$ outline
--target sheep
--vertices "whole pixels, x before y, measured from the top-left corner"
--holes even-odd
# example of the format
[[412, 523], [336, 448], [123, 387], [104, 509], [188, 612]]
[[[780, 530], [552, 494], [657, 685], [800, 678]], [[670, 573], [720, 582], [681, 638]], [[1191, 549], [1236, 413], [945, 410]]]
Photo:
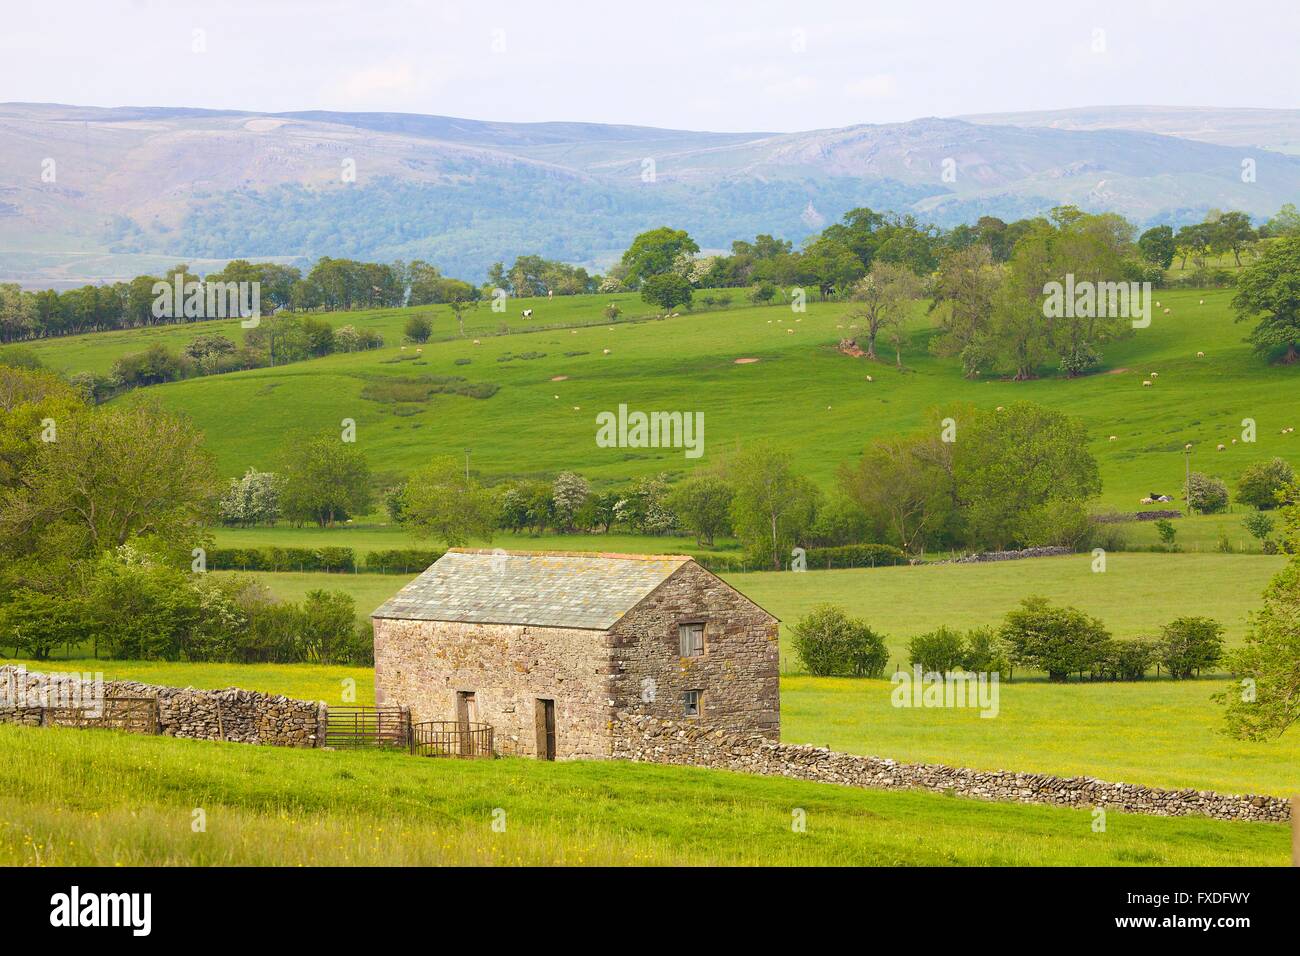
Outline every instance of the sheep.
[[1150, 379], [1142, 381], [1142, 387], [1150, 387], [1154, 384]]
[[1203, 351], [1198, 351], [1196, 357], [1199, 358], [1205, 358], [1205, 352]]
[[1238, 438], [1234, 438], [1230, 440], [1232, 445], [1236, 445], [1238, 442]]
[[1163, 314], [1170, 314], [1171, 310], [1167, 307], [1163, 309]]
[[605, 348], [604, 350], [603, 348], [603, 354], [607, 355], [611, 354], [611, 350], [609, 348]]
[[1159, 377], [1159, 373], [1154, 371], [1150, 373], [1150, 377], [1154, 379]]
[[1200, 305], [1204, 305], [1204, 301], [1205, 301], [1203, 298], [1199, 300], [1198, 304]]
[[873, 382], [874, 380], [873, 376], [869, 375], [866, 376], [866, 381], [869, 382]]
[[998, 405], [994, 411], [1001, 412], [1004, 410], [1004, 406]]
[[1140, 499], [1140, 503], [1145, 505], [1154, 503], [1154, 500], [1150, 497], [1145, 497]]
[[1108, 439], [1110, 441], [1116, 441], [1118, 436], [1114, 435], [1110, 435]]
[[788, 334], [794, 334], [795, 330], [791, 328], [788, 328], [787, 331]]
[[1217, 444], [1217, 451], [1222, 451], [1226, 448], [1225, 444], [1221, 443]]
[[476, 339], [474, 340], [473, 341], [473, 345], [478, 346], [476, 345], [480, 345], [480, 340]]
[[533, 309], [530, 308], [522, 310], [521, 317], [525, 319], [530, 319], [533, 315]]

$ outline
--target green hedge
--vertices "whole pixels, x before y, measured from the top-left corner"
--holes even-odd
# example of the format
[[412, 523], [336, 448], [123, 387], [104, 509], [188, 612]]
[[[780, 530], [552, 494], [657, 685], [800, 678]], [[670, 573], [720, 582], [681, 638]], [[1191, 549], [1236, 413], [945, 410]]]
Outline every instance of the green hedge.
[[207, 565], [210, 570], [392, 573], [396, 574], [421, 572], [440, 558], [445, 551], [428, 549], [396, 549], [372, 552], [367, 555], [363, 564], [358, 563], [352, 548], [328, 547], [318, 549], [268, 547], [264, 548], [218, 548], [208, 552]]
[[325, 547], [317, 549], [269, 547], [264, 548], [219, 548], [210, 550], [207, 555], [207, 567], [212, 570], [350, 572], [357, 570], [353, 548]]
[[[805, 559], [808, 570], [873, 567], [903, 565], [907, 564], [909, 559], [901, 550], [892, 546], [880, 544], [857, 544], [844, 546], [806, 549]], [[739, 573], [771, 570], [770, 564], [741, 555], [690, 555], [702, 566], [715, 573]], [[789, 570], [789, 558], [785, 562], [785, 568]]]
[[364, 571], [372, 573], [420, 573], [441, 558], [445, 552], [441, 550], [421, 549], [393, 549], [391, 550], [370, 552], [365, 560]]

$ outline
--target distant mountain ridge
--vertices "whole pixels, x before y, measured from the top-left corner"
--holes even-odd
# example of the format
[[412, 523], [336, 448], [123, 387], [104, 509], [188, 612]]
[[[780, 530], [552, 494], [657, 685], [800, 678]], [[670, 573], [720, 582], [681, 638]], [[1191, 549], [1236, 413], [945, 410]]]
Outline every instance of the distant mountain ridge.
[[1207, 136], [1257, 138], [1272, 128], [1277, 146], [1287, 147], [1291, 118], [1300, 131], [1300, 111], [1183, 111], [1143, 106], [1085, 110], [943, 118], [792, 133], [721, 133], [573, 122], [505, 123], [406, 113], [261, 112], [153, 107], [108, 108], [0, 103], [0, 280], [60, 286], [119, 278], [172, 261], [215, 262], [239, 256], [307, 260], [323, 255], [431, 260], [451, 274], [480, 279], [491, 262], [530, 252], [601, 268], [615, 257], [638, 231], [666, 223], [689, 230], [706, 249], [765, 232], [797, 241], [856, 206], [891, 209], [947, 226], [988, 214], [1011, 218], [1038, 213], [1064, 202], [1121, 213], [1138, 222], [1198, 220], [1210, 207], [1239, 208], [1263, 218], [1300, 194], [1300, 157], [1252, 146], [1255, 180], [1242, 181], [1242, 144], [1205, 141]]

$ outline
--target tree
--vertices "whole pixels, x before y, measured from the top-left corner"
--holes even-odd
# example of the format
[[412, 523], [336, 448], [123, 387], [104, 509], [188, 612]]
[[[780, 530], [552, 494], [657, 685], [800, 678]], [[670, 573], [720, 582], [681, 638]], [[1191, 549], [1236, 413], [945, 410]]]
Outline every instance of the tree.
[[219, 518], [223, 523], [244, 526], [263, 524], [273, 524], [280, 517], [281, 509], [280, 500], [284, 481], [277, 475], [270, 472], [260, 472], [250, 467], [241, 479], [231, 479], [229, 487], [218, 503]]
[[552, 485], [552, 495], [555, 519], [561, 530], [568, 531], [573, 529], [575, 520], [590, 494], [590, 486], [586, 479], [574, 472], [568, 471], [558, 474]]
[[964, 653], [964, 642], [960, 632], [941, 626], [935, 630], [912, 638], [908, 646], [909, 663], [920, 666], [924, 672], [943, 674], [961, 669], [963, 665]]
[[372, 502], [371, 473], [366, 457], [355, 444], [343, 441], [336, 432], [328, 431], [317, 436], [292, 444], [281, 469], [284, 480], [281, 502], [284, 516], [295, 523], [312, 522], [321, 527], [332, 527], [336, 522], [367, 511]]
[[968, 420], [957, 420], [953, 446], [953, 476], [956, 498], [963, 511], [972, 543], [999, 548], [1023, 542], [1036, 522], [1036, 513], [1060, 500], [1087, 501], [1101, 492], [1099, 465], [1088, 450], [1087, 430], [1081, 419], [1031, 403], [1017, 403], [998, 410], [980, 410]]
[[807, 478], [795, 473], [790, 456], [765, 445], [757, 445], [740, 453], [726, 465], [725, 475], [735, 489], [731, 507], [732, 525], [749, 555], [771, 564], [772, 570], [780, 570], [794, 542], [812, 525], [819, 496], [818, 488]]
[[433, 322], [430, 316], [420, 313], [413, 313], [408, 319], [404, 327], [404, 335], [406, 339], [415, 344], [422, 344], [428, 342], [433, 330]]
[[1300, 361], [1300, 235], [1273, 240], [1261, 256], [1237, 274], [1236, 294], [1231, 302], [1238, 322], [1258, 317], [1258, 321], [1249, 338], [1258, 353], [1267, 356], [1283, 350], [1282, 363], [1290, 365]]
[[[1300, 719], [1300, 559], [1293, 558], [1272, 580], [1263, 594], [1263, 607], [1252, 616], [1251, 629], [1244, 646], [1232, 652], [1226, 661], [1229, 671], [1240, 681], [1234, 688], [1215, 696], [1224, 706], [1228, 732], [1239, 739], [1266, 740], [1278, 737]], [[1292, 539], [1292, 550], [1300, 543]]]
[[1242, 504], [1250, 505], [1262, 510], [1272, 509], [1280, 504], [1277, 495], [1285, 490], [1295, 479], [1294, 470], [1287, 461], [1278, 456], [1270, 460], [1253, 463], [1243, 470], [1238, 480], [1236, 500]]
[[862, 620], [850, 617], [838, 606], [823, 604], [814, 608], [794, 626], [792, 639], [793, 647], [812, 676], [848, 676], [873, 678], [881, 676], [888, 661], [888, 653], [883, 638], [877, 634]]
[[1169, 269], [1177, 251], [1177, 247], [1172, 227], [1168, 225], [1160, 225], [1147, 230], [1138, 238], [1138, 248], [1143, 260], [1164, 269]]
[[1053, 343], [1048, 325], [1043, 316], [1043, 298], [1045, 285], [1054, 279], [1055, 266], [1041, 228], [1018, 242], [1006, 268], [1003, 281], [999, 283], [994, 293], [989, 334], [989, 348], [995, 364], [1014, 371], [1014, 380], [1021, 381], [1036, 378], [1039, 369], [1051, 354]]
[[1213, 514], [1226, 511], [1229, 501], [1229, 494], [1226, 484], [1220, 479], [1197, 472], [1192, 472], [1184, 489], [1184, 496], [1193, 511], [1203, 514]]
[[1111, 637], [1100, 621], [1075, 608], [1051, 606], [1044, 597], [1034, 596], [1022, 600], [1020, 607], [1008, 612], [999, 635], [1009, 646], [1013, 662], [1046, 671], [1052, 682], [1066, 682], [1070, 673], [1088, 671], [1101, 661]]
[[132, 407], [108, 406], [78, 411], [59, 424], [57, 440], [43, 443], [24, 467], [17, 486], [0, 498], [0, 539], [8, 549], [57, 555], [63, 558], [92, 558], [141, 537], [157, 541], [157, 550], [189, 557], [189, 551], [201, 536], [220, 488], [211, 456], [203, 446], [203, 435], [187, 420], [146, 404]]
[[412, 474], [405, 486], [402, 496], [402, 522], [417, 539], [434, 538], [447, 547], [464, 547], [471, 539], [480, 538], [490, 541], [496, 524], [496, 505], [492, 495], [475, 480], [466, 476], [461, 462], [450, 455], [436, 458]]
[[888, 531], [891, 541], [909, 553], [921, 553], [948, 530], [954, 516], [953, 484], [951, 478], [951, 444], [943, 442], [937, 429], [903, 437], [881, 437], [873, 439], [857, 462], [840, 466], [838, 478], [840, 490], [865, 513], [870, 523]]
[[45, 443], [44, 438], [52, 437], [47, 424], [54, 423], [53, 437], [57, 437], [58, 428], [69, 421], [74, 413], [85, 408], [85, 403], [76, 389], [51, 372], [0, 365], [0, 489], [17, 485], [21, 473], [27, 462]]
[[217, 332], [198, 336], [186, 345], [183, 351], [184, 356], [202, 370], [209, 373], [215, 370], [223, 357], [233, 355], [237, 348], [235, 342]]
[[852, 287], [851, 295], [856, 304], [849, 316], [862, 322], [866, 332], [866, 356], [876, 359], [876, 339], [882, 329], [902, 326], [905, 322], [910, 302], [920, 295], [920, 285], [914, 274], [903, 266], [885, 262], [873, 263], [869, 273]]
[[1001, 277], [988, 246], [981, 243], [947, 253], [942, 260], [935, 280], [931, 310], [940, 312], [941, 334], [931, 339], [929, 349], [939, 356], [960, 356], [965, 376], [972, 379], [988, 366], [991, 358], [989, 338], [993, 303]]
[[1247, 514], [1242, 521], [1243, 527], [1256, 539], [1267, 546], [1275, 527], [1275, 523], [1272, 517], [1260, 511], [1255, 511]]
[[1218, 253], [1231, 251], [1237, 267], [1241, 268], [1241, 252], [1258, 238], [1251, 225], [1250, 216], [1246, 213], [1238, 211], [1223, 212], [1207, 221], [1208, 231], [1208, 240], [1211, 251]]
[[1178, 618], [1163, 627], [1160, 657], [1171, 677], [1178, 679], [1186, 679], [1217, 664], [1223, 655], [1223, 626], [1208, 617], [1187, 616]]
[[682, 526], [694, 533], [697, 546], [713, 546], [715, 537], [729, 531], [729, 514], [734, 491], [730, 484], [718, 475], [705, 473], [690, 477], [677, 486], [670, 495], [669, 506], [677, 515]]
[[699, 252], [699, 247], [686, 231], [664, 226], [638, 234], [622, 257], [622, 264], [628, 269], [624, 282], [635, 287], [649, 277], [670, 273], [675, 262], [682, 253], [693, 254]]
[[678, 306], [689, 304], [692, 300], [692, 290], [690, 282], [684, 277], [671, 273], [648, 276], [641, 284], [642, 298], [646, 303], [657, 306], [666, 313]]

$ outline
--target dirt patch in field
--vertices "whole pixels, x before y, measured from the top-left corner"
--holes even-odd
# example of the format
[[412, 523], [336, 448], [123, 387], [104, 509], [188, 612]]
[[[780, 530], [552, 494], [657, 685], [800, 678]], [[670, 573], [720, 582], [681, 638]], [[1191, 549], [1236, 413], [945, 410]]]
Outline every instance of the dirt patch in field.
[[734, 358], [734, 364], [750, 364], [760, 362], [759, 358], [750, 357]]
[[1113, 375], [1126, 373], [1130, 371], [1128, 368], [1118, 368], [1116, 369], [1109, 370], [1104, 374]]
[[549, 380], [554, 381], [563, 381], [568, 379], [568, 375], [556, 375]]

